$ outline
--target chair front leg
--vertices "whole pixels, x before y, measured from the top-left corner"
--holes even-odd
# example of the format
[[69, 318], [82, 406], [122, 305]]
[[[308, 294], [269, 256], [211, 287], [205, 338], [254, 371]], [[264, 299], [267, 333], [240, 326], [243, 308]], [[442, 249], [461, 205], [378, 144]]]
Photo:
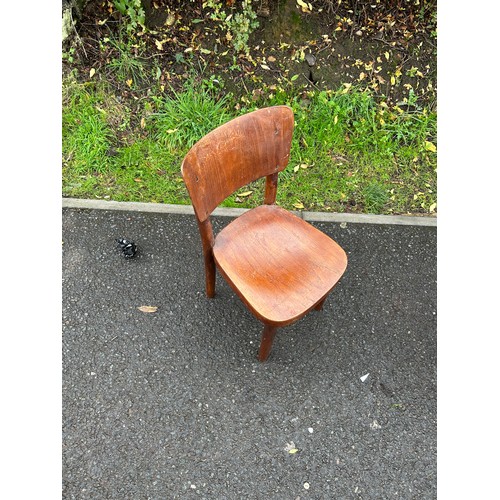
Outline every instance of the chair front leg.
[[266, 361], [270, 353], [274, 339], [277, 331], [277, 327], [265, 324], [264, 327], [259, 351], [258, 358], [260, 362]]
[[206, 293], [208, 298], [213, 298], [215, 295], [215, 284], [216, 274], [215, 263], [213, 255], [212, 249], [210, 249], [204, 252], [205, 275], [206, 279]]

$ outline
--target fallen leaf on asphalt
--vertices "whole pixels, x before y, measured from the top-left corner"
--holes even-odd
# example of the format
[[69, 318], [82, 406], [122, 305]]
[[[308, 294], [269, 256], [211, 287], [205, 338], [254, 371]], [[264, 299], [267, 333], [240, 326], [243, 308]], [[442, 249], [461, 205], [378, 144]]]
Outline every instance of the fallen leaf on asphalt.
[[144, 305], [137, 308], [142, 312], [147, 313], [153, 313], [157, 311], [158, 307], [156, 306], [150, 306]]

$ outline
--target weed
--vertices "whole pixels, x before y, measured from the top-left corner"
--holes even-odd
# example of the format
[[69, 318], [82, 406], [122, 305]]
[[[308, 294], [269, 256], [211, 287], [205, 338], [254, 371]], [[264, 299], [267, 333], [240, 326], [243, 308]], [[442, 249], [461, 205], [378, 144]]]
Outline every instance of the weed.
[[173, 91], [173, 97], [158, 98], [154, 99], [157, 109], [150, 117], [157, 138], [163, 143], [171, 147], [186, 150], [211, 130], [231, 119], [232, 115], [228, 112], [230, 97], [229, 93], [219, 99], [214, 98], [208, 89], [203, 87], [196, 89], [194, 82], [190, 81], [184, 86], [184, 90], [178, 93]]
[[62, 148], [63, 156], [71, 159], [71, 166], [77, 174], [107, 171], [109, 160], [107, 153], [111, 145], [112, 131], [106, 121], [104, 111], [97, 106], [97, 98], [81, 86], [73, 86], [66, 96], [66, 105], [63, 110], [63, 121]]
[[387, 201], [389, 197], [388, 193], [386, 188], [376, 181], [372, 181], [364, 188], [363, 193], [364, 203], [369, 213], [380, 213], [382, 210], [384, 205]]
[[111, 72], [116, 75], [117, 79], [122, 82], [127, 82], [129, 86], [133, 85], [138, 86], [146, 77], [146, 69], [145, 64], [141, 58], [143, 52], [141, 46], [133, 43], [129, 37], [125, 43], [121, 31], [117, 38], [105, 38], [103, 42], [109, 43], [112, 48], [112, 55], [108, 66]]
[[145, 28], [145, 12], [140, 0], [114, 0], [113, 3], [118, 12], [122, 15], [127, 32], [131, 32], [136, 30], [138, 26]]

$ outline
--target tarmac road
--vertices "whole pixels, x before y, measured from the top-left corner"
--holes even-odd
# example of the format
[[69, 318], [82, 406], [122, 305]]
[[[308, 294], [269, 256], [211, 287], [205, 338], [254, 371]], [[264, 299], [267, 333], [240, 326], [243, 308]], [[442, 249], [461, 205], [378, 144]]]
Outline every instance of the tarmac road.
[[[212, 300], [205, 298], [201, 243], [193, 215], [116, 210], [63, 208], [63, 499], [389, 499], [436, 499], [436, 226], [417, 225], [323, 222], [312, 223], [335, 239], [346, 250], [349, 260], [347, 271], [320, 313], [316, 311], [278, 333], [268, 362], [260, 364], [256, 358], [262, 328], [222, 279], [217, 278], [217, 296]], [[117, 248], [115, 238], [132, 238], [140, 248], [137, 258], [126, 260]], [[214, 227], [219, 229], [231, 219], [215, 216]], [[137, 309], [144, 305], [157, 307], [156, 312], [146, 313]]]

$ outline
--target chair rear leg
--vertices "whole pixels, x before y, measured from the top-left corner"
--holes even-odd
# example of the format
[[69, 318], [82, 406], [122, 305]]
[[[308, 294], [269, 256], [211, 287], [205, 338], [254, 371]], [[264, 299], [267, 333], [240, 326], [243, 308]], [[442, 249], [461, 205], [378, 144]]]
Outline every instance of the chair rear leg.
[[326, 296], [313, 308], [317, 311], [321, 311], [326, 300], [327, 296]]
[[277, 327], [274, 327], [270, 325], [265, 324], [263, 332], [259, 351], [258, 358], [260, 362], [266, 361], [270, 353], [274, 339], [277, 331]]

